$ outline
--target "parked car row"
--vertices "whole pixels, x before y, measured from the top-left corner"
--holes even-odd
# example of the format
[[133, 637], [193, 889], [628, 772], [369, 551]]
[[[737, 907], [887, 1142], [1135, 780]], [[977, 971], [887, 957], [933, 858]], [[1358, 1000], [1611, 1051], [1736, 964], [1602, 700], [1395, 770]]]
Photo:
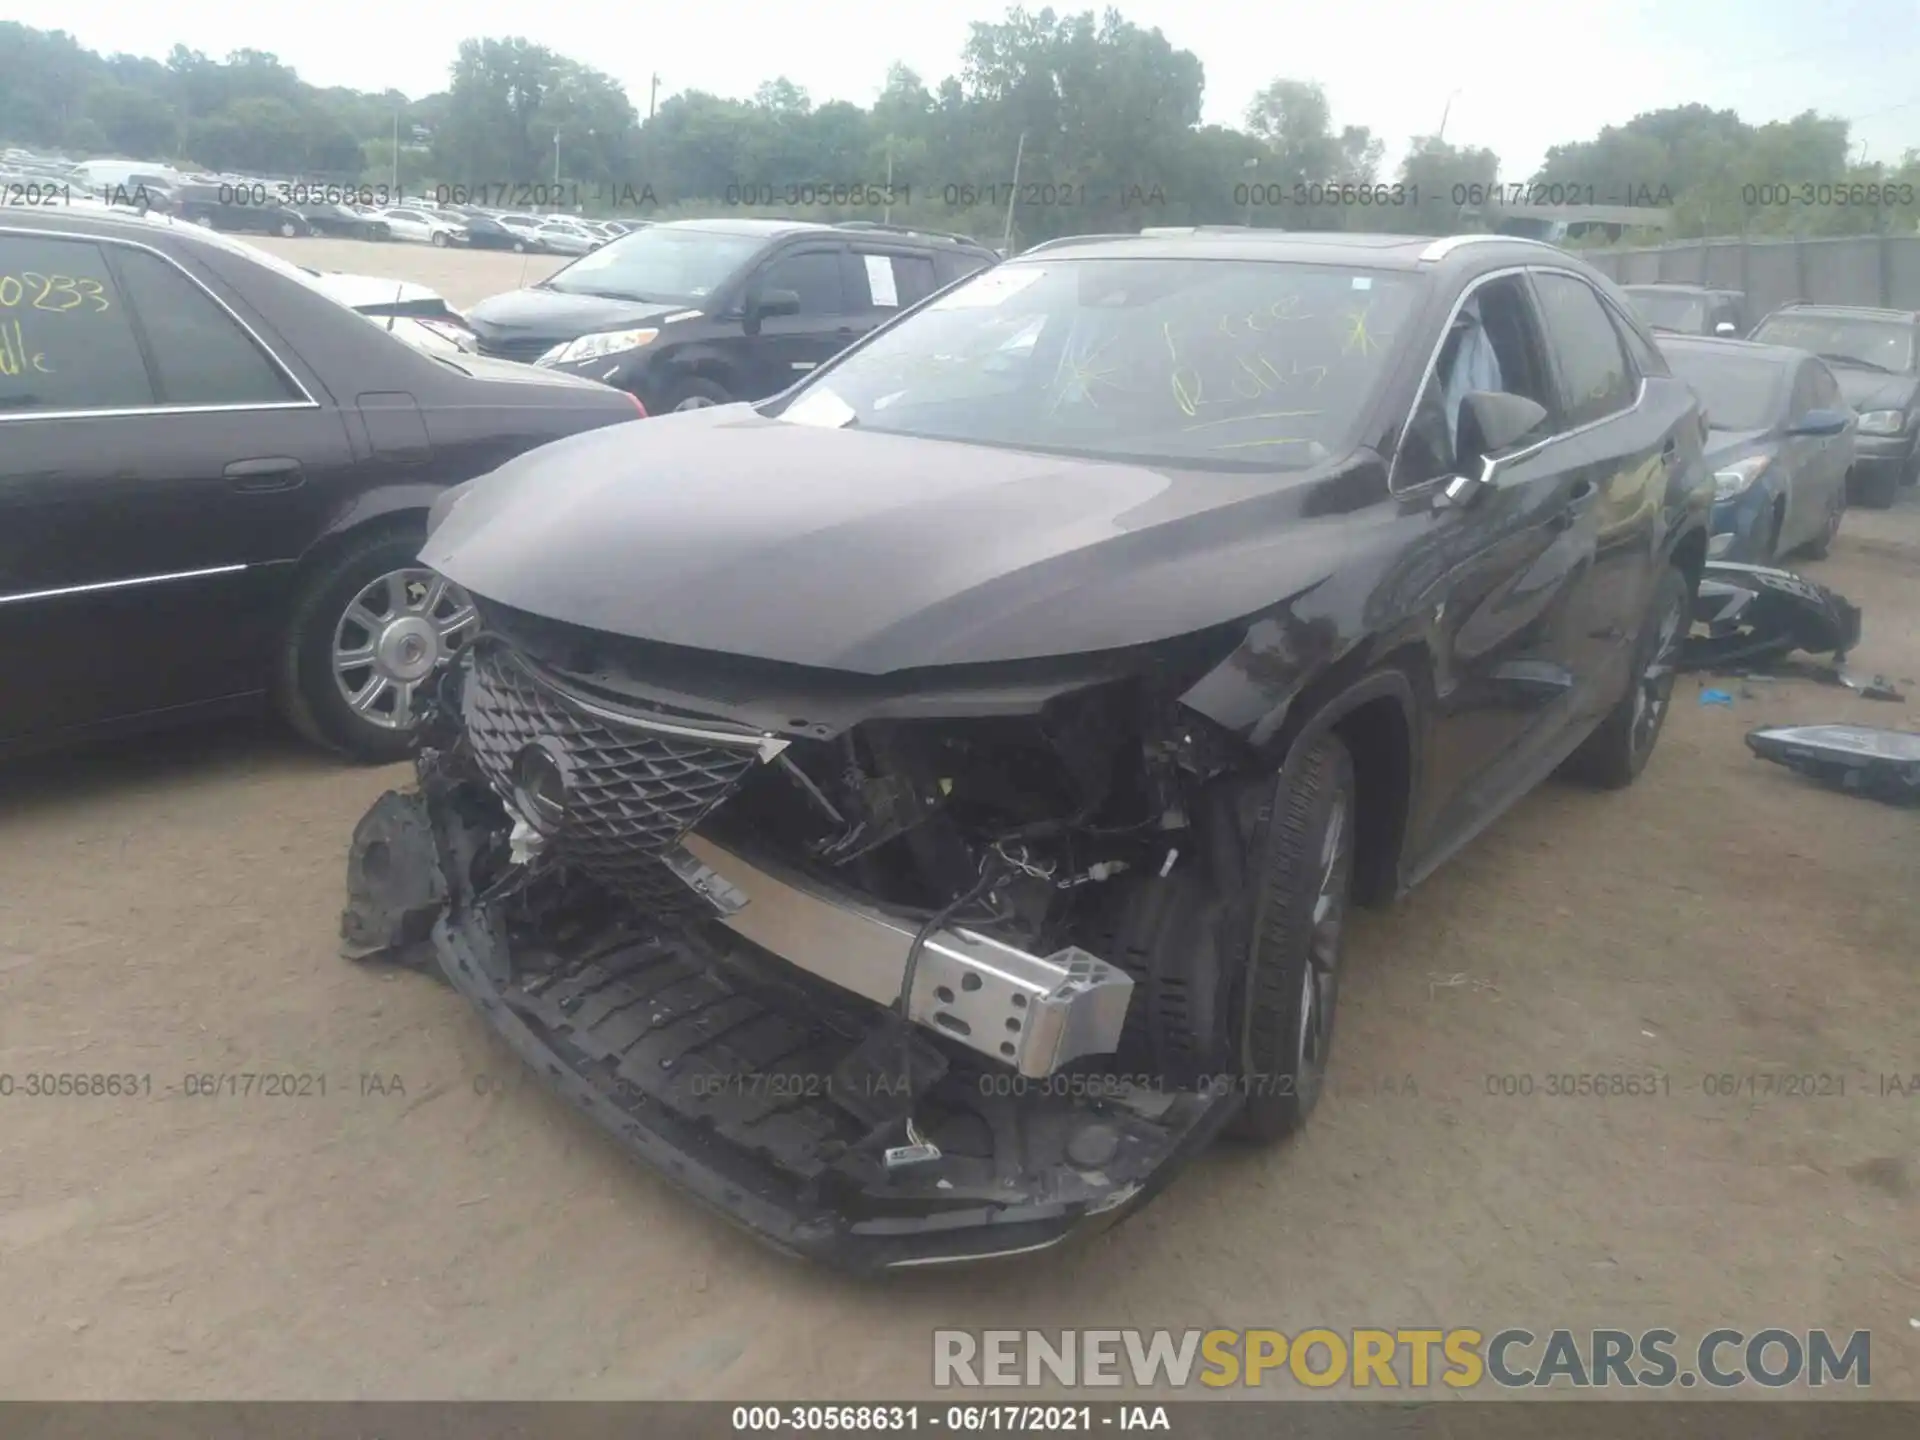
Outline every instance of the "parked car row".
[[[1622, 288], [1651, 329], [1664, 337], [1742, 338], [1799, 353], [1799, 361], [1725, 352], [1709, 362], [1724, 376], [1740, 371], [1756, 377], [1768, 365], [1776, 376], [1786, 367], [1800, 366], [1795, 414], [1844, 410], [1853, 414], [1849, 442], [1833, 434], [1829, 451], [1846, 450], [1845, 490], [1853, 501], [1872, 508], [1892, 507], [1903, 488], [1920, 482], [1920, 313], [1907, 310], [1792, 301], [1748, 326], [1746, 298], [1741, 292], [1684, 284], [1632, 284]], [[1747, 413], [1761, 403], [1750, 388], [1731, 393], [1718, 377], [1712, 383], [1721, 385], [1722, 408]], [[1768, 522], [1757, 514], [1747, 517], [1761, 529], [1735, 543], [1733, 554], [1764, 547]], [[1824, 395], [1831, 384], [1838, 387], [1839, 403], [1811, 404], [1806, 387], [1816, 385]], [[1814, 356], [1820, 365], [1810, 373], [1801, 362]], [[1693, 348], [1688, 353], [1704, 357], [1717, 353]], [[1791, 424], [1783, 410], [1772, 421]]]

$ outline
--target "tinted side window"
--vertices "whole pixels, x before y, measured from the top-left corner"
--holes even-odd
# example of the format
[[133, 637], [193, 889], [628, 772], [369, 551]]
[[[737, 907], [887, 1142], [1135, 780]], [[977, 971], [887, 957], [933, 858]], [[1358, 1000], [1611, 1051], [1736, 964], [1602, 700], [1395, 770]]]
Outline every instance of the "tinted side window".
[[934, 261], [927, 255], [891, 254], [856, 252], [867, 288], [869, 301], [874, 308], [895, 309], [913, 305], [937, 288]]
[[1796, 419], [1808, 411], [1817, 407], [1818, 403], [1815, 397], [1814, 362], [1800, 364], [1795, 370], [1790, 400], [1789, 418]]
[[210, 296], [169, 261], [147, 251], [117, 248], [113, 257], [126, 297], [150, 346], [161, 403], [180, 405], [248, 404], [280, 402], [302, 398], [244, 330]]
[[954, 252], [942, 251], [937, 253], [935, 261], [940, 285], [945, 285], [989, 267], [994, 262], [993, 258], [970, 252]]
[[150, 407], [156, 399], [125, 302], [98, 246], [86, 240], [10, 235], [0, 237], [0, 414]]
[[1819, 408], [1836, 409], [1847, 409], [1835, 378], [1822, 362], [1816, 361], [1812, 364], [1814, 405]]
[[835, 315], [847, 312], [839, 252], [831, 250], [816, 250], [789, 254], [773, 261], [762, 273], [760, 290], [791, 290], [800, 297], [800, 315]]
[[1558, 360], [1567, 392], [1565, 423], [1570, 428], [1589, 423], [1628, 407], [1637, 387], [1619, 336], [1596, 293], [1582, 280], [1556, 273], [1536, 273], [1533, 278], [1541, 302], [1548, 341]]

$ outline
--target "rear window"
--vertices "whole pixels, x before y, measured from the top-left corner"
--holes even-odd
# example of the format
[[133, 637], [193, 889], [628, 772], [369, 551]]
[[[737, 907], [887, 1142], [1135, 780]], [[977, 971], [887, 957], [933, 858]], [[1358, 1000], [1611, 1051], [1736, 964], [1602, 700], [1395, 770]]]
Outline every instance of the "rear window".
[[1808, 351], [1831, 363], [1903, 374], [1912, 370], [1914, 363], [1914, 327], [1910, 323], [1866, 317], [1789, 313], [1776, 315], [1764, 321], [1751, 338], [1759, 342], [1783, 345]]
[[1690, 385], [1700, 400], [1711, 427], [1729, 430], [1757, 430], [1774, 424], [1787, 374], [1786, 368], [1770, 360], [1749, 355], [1676, 346], [1666, 352], [1673, 373]]

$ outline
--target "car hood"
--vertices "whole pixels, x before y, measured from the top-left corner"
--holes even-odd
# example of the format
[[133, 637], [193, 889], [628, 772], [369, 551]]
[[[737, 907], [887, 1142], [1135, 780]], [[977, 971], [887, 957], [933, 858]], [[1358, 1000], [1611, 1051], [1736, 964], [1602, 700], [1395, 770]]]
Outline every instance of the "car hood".
[[595, 332], [645, 324], [685, 310], [685, 306], [640, 302], [532, 288], [526, 288], [490, 297], [467, 312], [468, 321], [483, 340], [498, 341], [539, 338], [557, 343]]
[[1324, 578], [1374, 538], [1357, 494], [1385, 495], [1383, 467], [1365, 450], [1350, 463], [1279, 475], [1195, 472], [785, 423], [738, 405], [685, 412], [565, 439], [520, 457], [441, 501], [421, 559], [483, 599], [569, 625], [686, 648], [865, 674], [1070, 655], [1150, 644], [1258, 613]]
[[1906, 375], [1892, 374], [1830, 362], [1829, 367], [1838, 382], [1842, 395], [1851, 407], [1858, 412], [1887, 409], [1906, 409], [1912, 401], [1917, 378]]
[[477, 378], [504, 382], [591, 389], [604, 392], [620, 393], [596, 380], [566, 372], [476, 354], [470, 351], [457, 351], [449, 344], [444, 353], [460, 368]]

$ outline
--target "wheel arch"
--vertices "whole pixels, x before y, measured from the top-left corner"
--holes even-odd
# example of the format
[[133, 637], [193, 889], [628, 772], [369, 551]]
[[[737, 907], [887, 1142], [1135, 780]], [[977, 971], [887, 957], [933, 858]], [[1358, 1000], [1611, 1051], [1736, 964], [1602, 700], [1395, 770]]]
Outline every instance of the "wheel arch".
[[1419, 777], [1418, 716], [1421, 712], [1417, 676], [1421, 673], [1414, 646], [1388, 656], [1358, 675], [1330, 673], [1303, 691], [1270, 748], [1284, 756], [1279, 765], [1283, 776], [1300, 762], [1315, 741], [1330, 732], [1339, 736], [1353, 757], [1356, 787], [1355, 898], [1370, 907], [1388, 903], [1399, 893], [1408, 824]]

